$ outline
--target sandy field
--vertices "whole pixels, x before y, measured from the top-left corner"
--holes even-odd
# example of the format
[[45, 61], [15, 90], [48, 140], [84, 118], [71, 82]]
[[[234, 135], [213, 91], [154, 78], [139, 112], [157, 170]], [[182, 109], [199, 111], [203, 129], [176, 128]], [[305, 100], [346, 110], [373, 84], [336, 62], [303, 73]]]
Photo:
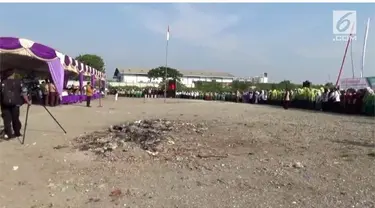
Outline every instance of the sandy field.
[[[239, 207], [243, 208], [304, 207], [349, 207], [367, 208], [375, 207], [375, 121], [370, 118], [330, 114], [257, 105], [228, 103], [208, 101], [177, 100], [150, 99], [145, 102], [141, 99], [120, 98], [116, 103], [110, 96], [102, 101], [104, 107], [98, 107], [98, 101], [94, 101], [91, 108], [86, 108], [83, 104], [50, 108], [51, 112], [68, 132], [66, 136], [41, 106], [31, 106], [25, 144], [21, 146], [18, 140], [0, 142], [0, 208], [108, 208], [117, 207], [194, 208]], [[146, 119], [163, 119], [168, 129], [165, 134], [153, 129], [139, 130], [150, 135], [165, 135], [158, 146], [150, 152], [143, 147], [152, 143], [135, 143], [137, 137], [148, 139], [148, 135], [139, 136], [137, 127], [120, 134], [107, 130], [109, 126], [129, 122], [141, 122]], [[95, 134], [109, 137], [114, 135], [124, 138], [133, 132], [132, 140], [121, 140], [122, 145], [102, 154], [97, 153], [98, 149], [92, 148], [81, 148], [95, 136], [89, 134], [96, 130], [106, 130]], [[25, 107], [20, 114], [24, 123]], [[114, 144], [98, 139], [98, 143]]]

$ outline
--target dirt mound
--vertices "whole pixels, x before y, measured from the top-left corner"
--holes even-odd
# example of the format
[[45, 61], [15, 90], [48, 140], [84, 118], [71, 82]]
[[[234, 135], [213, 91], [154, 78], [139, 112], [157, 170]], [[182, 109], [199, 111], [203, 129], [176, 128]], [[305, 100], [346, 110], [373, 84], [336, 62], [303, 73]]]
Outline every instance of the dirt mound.
[[186, 122], [157, 119], [153, 119], [151, 120], [140, 120], [124, 124], [111, 126], [106, 130], [98, 131], [75, 138], [76, 143], [75, 147], [82, 151], [92, 151], [99, 155], [106, 156], [111, 152], [116, 149], [124, 147], [128, 143], [132, 143], [137, 145], [142, 149], [148, 151], [150, 154], [160, 152], [163, 147], [163, 142], [175, 143], [172, 141], [173, 133], [177, 132], [181, 133], [182, 131], [189, 132], [194, 132], [198, 133], [203, 132], [208, 129], [202, 124], [195, 124]]

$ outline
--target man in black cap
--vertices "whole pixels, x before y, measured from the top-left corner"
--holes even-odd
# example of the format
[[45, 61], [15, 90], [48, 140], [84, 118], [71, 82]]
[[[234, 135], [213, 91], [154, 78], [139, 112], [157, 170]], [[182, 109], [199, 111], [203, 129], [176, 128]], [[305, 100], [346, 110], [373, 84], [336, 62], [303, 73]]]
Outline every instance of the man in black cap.
[[[21, 131], [21, 123], [19, 117], [20, 111], [20, 107], [25, 101], [28, 105], [32, 105], [27, 96], [27, 89], [22, 84], [21, 80], [15, 78], [15, 69], [8, 69], [1, 74], [1, 85], [0, 92], [1, 110], [4, 126], [4, 139], [9, 139], [21, 136], [20, 129]], [[11, 130], [13, 126], [13, 131]]]

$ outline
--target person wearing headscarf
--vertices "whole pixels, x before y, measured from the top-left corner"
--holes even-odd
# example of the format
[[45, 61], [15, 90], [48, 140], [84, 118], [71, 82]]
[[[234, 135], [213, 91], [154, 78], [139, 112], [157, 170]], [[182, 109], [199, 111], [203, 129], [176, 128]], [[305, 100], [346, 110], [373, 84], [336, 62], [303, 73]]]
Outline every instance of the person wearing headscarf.
[[289, 107], [290, 102], [291, 98], [291, 94], [289, 89], [287, 89], [285, 90], [284, 101], [284, 109], [288, 109]]

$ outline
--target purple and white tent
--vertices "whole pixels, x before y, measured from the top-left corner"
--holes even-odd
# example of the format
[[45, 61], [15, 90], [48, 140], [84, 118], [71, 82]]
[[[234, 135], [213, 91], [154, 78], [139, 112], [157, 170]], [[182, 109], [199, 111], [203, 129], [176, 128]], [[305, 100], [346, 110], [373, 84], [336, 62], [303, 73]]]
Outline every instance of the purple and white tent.
[[60, 61], [63, 56], [63, 54], [47, 46], [25, 39], [10, 37], [0, 37], [0, 50], [1, 66], [0, 71], [9, 68], [14, 68], [22, 70], [32, 70], [40, 72], [49, 72], [56, 86], [58, 93], [62, 94], [64, 79], [64, 69]]
[[73, 71], [77, 73], [81, 73], [85, 76], [94, 76], [99, 79], [105, 79], [105, 74], [93, 68], [70, 57], [66, 55], [65, 56], [63, 59], [64, 60], [62, 63], [66, 70], [68, 70]]
[[23, 70], [34, 70], [40, 72], [49, 72], [57, 88], [57, 91], [61, 94], [63, 90], [65, 71], [68, 71], [82, 75], [89, 76], [99, 79], [105, 79], [105, 74], [93, 68], [83, 64], [66, 55], [65, 55], [58, 51], [45, 45], [21, 38], [9, 37], [0, 37], [0, 54], [1, 66], [0, 70], [3, 70], [7, 68], [15, 68]]

